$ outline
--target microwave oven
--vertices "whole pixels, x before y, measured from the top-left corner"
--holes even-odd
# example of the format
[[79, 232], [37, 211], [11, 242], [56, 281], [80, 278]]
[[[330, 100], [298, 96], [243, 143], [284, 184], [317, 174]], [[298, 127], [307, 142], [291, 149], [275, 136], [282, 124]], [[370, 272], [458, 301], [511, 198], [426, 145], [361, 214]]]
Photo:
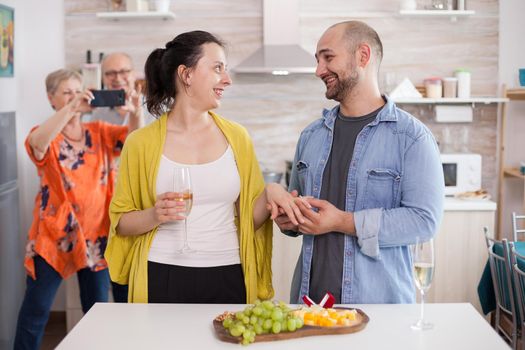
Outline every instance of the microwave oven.
[[441, 160], [444, 174], [445, 186], [445, 196], [452, 196], [459, 193], [470, 191], [475, 191], [481, 189], [481, 164], [482, 160], [480, 154], [441, 154]]

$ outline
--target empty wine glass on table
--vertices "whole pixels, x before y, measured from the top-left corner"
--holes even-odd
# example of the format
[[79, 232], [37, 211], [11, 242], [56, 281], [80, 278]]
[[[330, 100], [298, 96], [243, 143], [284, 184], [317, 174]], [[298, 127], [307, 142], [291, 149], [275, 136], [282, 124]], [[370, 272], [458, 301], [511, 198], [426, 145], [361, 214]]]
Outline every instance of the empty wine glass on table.
[[433, 328], [433, 324], [425, 321], [424, 318], [424, 301], [425, 295], [429, 288], [430, 288], [433, 277], [434, 269], [434, 249], [433, 238], [423, 242], [420, 237], [416, 237], [416, 244], [411, 246], [411, 250], [413, 262], [413, 275], [416, 287], [417, 287], [421, 294], [421, 311], [419, 320], [411, 326], [412, 329], [417, 330], [427, 330]]
[[190, 171], [188, 167], [179, 167], [175, 169], [173, 179], [173, 191], [175, 194], [175, 199], [178, 203], [177, 207], [184, 208], [184, 211], [179, 212], [178, 215], [184, 217], [183, 240], [184, 240], [183, 247], [176, 252], [181, 253], [192, 253], [196, 251], [188, 246], [187, 231], [187, 218], [191, 211], [193, 199], [193, 195], [191, 183]]

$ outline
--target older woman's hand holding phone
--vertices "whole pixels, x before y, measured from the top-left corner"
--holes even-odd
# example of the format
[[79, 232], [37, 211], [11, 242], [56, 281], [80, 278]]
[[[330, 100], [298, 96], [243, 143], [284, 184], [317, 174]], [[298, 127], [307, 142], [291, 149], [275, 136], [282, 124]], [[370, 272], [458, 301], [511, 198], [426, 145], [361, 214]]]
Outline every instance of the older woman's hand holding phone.
[[81, 114], [86, 113], [92, 111], [93, 107], [90, 105], [91, 101], [95, 98], [92, 92], [88, 88], [81, 93], [76, 95], [76, 97], [70, 102], [69, 106], [74, 113], [79, 113]]

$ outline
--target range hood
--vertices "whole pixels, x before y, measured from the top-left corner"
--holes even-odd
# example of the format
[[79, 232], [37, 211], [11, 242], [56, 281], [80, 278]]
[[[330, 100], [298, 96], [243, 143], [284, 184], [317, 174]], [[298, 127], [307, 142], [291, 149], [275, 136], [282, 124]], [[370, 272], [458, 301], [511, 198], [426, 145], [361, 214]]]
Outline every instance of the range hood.
[[263, 46], [257, 50], [233, 69], [234, 73], [267, 73], [277, 75], [286, 75], [294, 73], [314, 73], [316, 68], [315, 58], [309, 53], [304, 50], [299, 44], [299, 0], [263, 0]]

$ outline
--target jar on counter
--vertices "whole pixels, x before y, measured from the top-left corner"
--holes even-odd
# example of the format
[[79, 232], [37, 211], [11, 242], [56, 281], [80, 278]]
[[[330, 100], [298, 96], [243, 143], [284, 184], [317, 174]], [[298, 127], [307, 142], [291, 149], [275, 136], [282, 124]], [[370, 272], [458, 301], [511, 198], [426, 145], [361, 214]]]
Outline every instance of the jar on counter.
[[454, 77], [445, 77], [447, 78], [443, 78], [443, 97], [448, 98], [456, 98], [457, 96], [457, 85], [458, 79]]
[[429, 98], [441, 98], [442, 96], [442, 82], [440, 78], [436, 77], [432, 77], [424, 80], [424, 84], [426, 89], [426, 97]]
[[471, 74], [468, 70], [464, 69], [457, 69], [455, 72], [455, 76], [458, 80], [457, 93], [457, 97], [460, 98], [469, 98], [471, 93]]

